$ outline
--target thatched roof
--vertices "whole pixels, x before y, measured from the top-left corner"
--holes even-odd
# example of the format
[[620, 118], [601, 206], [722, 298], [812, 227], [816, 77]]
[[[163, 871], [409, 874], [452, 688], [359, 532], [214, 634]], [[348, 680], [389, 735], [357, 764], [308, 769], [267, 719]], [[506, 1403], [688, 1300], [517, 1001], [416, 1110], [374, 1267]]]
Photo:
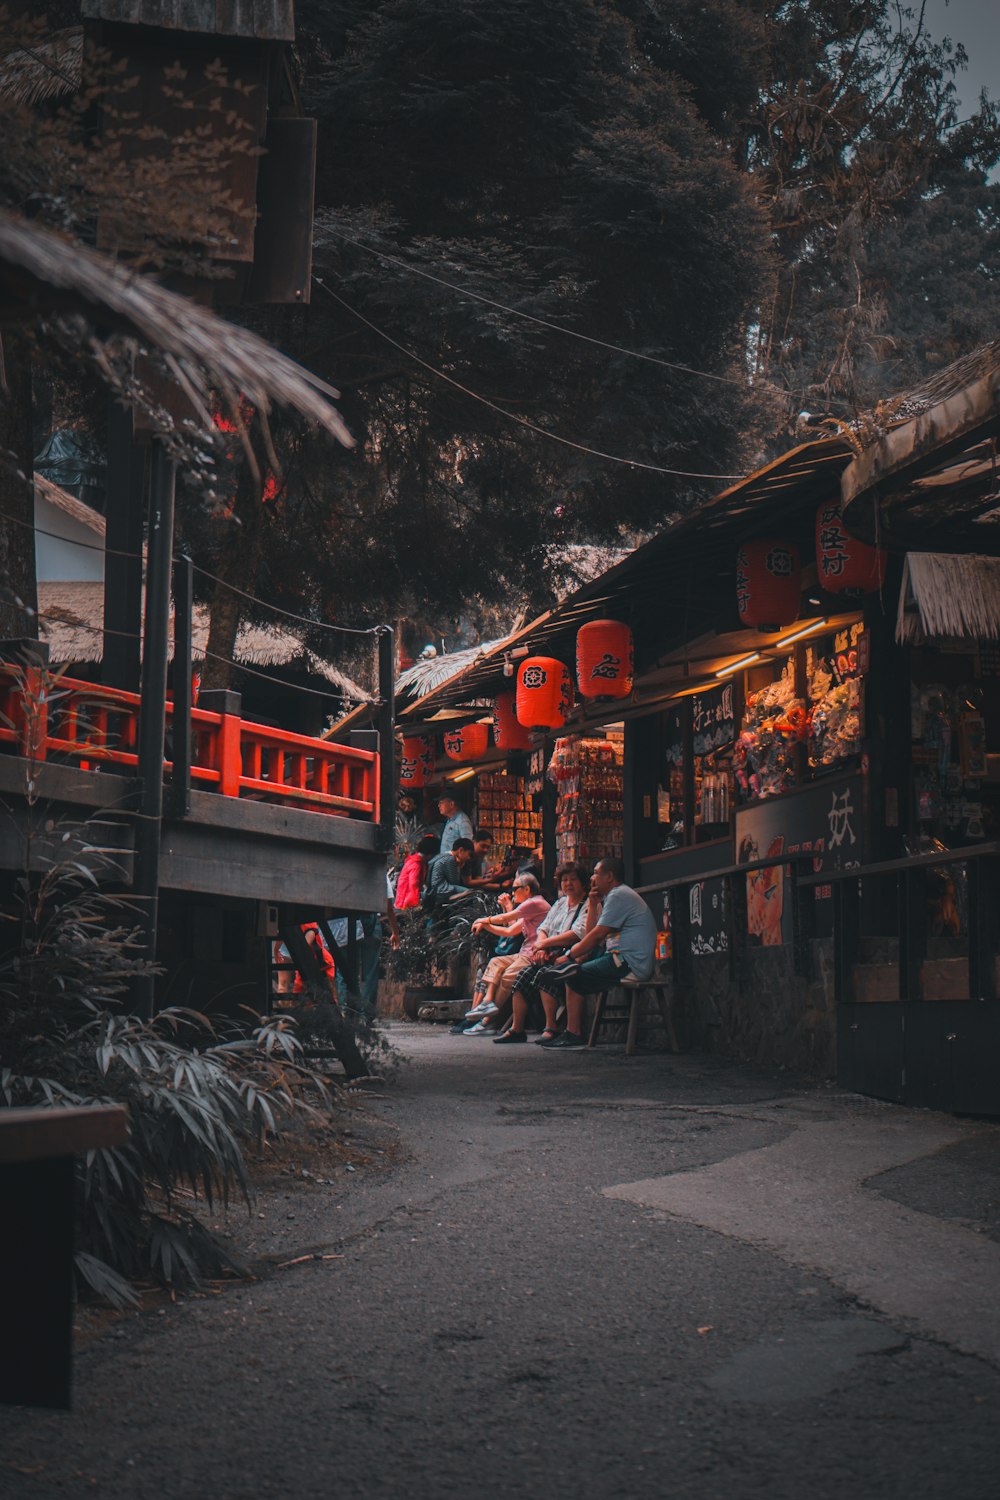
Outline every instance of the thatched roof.
[[104, 517], [94, 509], [36, 471], [33, 476], [35, 494], [37, 498], [45, 500], [75, 521], [90, 530], [103, 542], [106, 535], [106, 523]]
[[907, 553], [905, 563], [897, 616], [896, 640], [920, 645], [926, 638], [991, 641], [1000, 641], [1000, 558], [970, 554]]
[[13, 47], [0, 60], [0, 95], [18, 104], [34, 105], [54, 97], [78, 91], [81, 82], [83, 47], [83, 29], [78, 26], [54, 32], [29, 47]]
[[501, 644], [500, 639], [481, 643], [463, 650], [420, 660], [400, 674], [396, 682], [396, 693], [415, 700], [421, 698], [466, 669], [479, 659], [494, 650]]
[[95, 251], [0, 209], [0, 299], [21, 318], [36, 313], [69, 312], [83, 315], [91, 327], [120, 333], [159, 352], [171, 374], [199, 414], [207, 430], [211, 430], [210, 393], [218, 389], [234, 409], [244, 396], [260, 411], [268, 412], [272, 402], [291, 407], [349, 448], [355, 443], [332, 402], [340, 393], [248, 330], [229, 323], [208, 309], [162, 287], [149, 276], [137, 274]]
[[[103, 651], [103, 584], [99, 582], [43, 582], [38, 583], [40, 637], [49, 644], [52, 662], [99, 662]], [[233, 655], [237, 663], [266, 670], [274, 667], [293, 668], [324, 678], [338, 694], [357, 702], [369, 702], [369, 694], [341, 670], [307, 647], [300, 635], [285, 626], [241, 625]], [[203, 661], [209, 633], [210, 613], [206, 604], [195, 604], [193, 614], [193, 655]]]

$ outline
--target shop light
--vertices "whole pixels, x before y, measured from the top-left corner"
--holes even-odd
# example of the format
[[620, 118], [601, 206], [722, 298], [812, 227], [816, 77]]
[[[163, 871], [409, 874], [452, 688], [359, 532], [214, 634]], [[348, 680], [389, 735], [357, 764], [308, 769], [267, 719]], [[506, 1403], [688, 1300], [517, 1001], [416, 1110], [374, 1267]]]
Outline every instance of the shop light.
[[720, 678], [725, 677], [759, 661], [762, 659], [761, 653], [755, 652], [733, 662], [725, 667], [717, 670], [714, 674], [716, 678]]
[[477, 768], [468, 768], [447, 778], [454, 783], [460, 782], [470, 778], [477, 774]]
[[783, 649], [813, 632], [824, 628], [828, 622], [825, 617], [800, 628], [791, 634], [775, 642], [775, 649]]

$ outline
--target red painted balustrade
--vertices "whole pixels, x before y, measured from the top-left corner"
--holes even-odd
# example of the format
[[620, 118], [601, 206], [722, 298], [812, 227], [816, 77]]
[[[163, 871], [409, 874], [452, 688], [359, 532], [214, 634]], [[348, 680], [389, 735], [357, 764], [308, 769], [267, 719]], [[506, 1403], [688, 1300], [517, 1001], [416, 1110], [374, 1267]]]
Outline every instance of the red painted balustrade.
[[[191, 779], [194, 788], [337, 815], [379, 820], [378, 754], [257, 724], [234, 715], [191, 709], [192, 756]], [[101, 765], [136, 769], [140, 695], [69, 678], [54, 671], [0, 664], [0, 743], [37, 762], [54, 760], [94, 771]], [[167, 704], [167, 745], [172, 731], [172, 703]]]

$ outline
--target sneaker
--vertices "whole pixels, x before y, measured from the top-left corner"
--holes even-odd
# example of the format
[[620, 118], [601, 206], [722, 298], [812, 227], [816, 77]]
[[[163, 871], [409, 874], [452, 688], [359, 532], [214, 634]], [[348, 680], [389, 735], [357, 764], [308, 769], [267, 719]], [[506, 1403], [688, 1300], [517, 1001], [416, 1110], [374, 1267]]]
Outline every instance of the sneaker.
[[494, 1002], [481, 1002], [480, 1004], [471, 1008], [466, 1014], [468, 1019], [475, 1017], [482, 1018], [489, 1017], [496, 1014], [499, 1008]]
[[527, 1041], [527, 1037], [526, 1032], [510, 1029], [494, 1037], [494, 1044], [523, 1043]]
[[550, 1040], [544, 1040], [539, 1044], [544, 1048], [564, 1050], [585, 1047], [586, 1043], [583, 1037], [570, 1031], [566, 1030]]
[[462, 1035], [469, 1036], [477, 1036], [490, 1035], [494, 1034], [494, 1028], [488, 1026], [482, 1021], [474, 1025], [465, 1029]]

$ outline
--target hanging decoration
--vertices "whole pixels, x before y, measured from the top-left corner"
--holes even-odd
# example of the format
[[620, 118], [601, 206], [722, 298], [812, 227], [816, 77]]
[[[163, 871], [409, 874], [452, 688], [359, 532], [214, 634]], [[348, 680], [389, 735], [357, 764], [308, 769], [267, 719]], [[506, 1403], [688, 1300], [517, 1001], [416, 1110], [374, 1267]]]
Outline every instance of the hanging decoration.
[[580, 695], [586, 699], [619, 699], [631, 696], [634, 679], [634, 647], [632, 633], [628, 625], [610, 618], [585, 623], [578, 632], [576, 644], [577, 660], [577, 679]]
[[434, 738], [423, 736], [403, 737], [400, 761], [399, 785], [403, 789], [416, 790], [425, 786], [434, 766]]
[[798, 550], [794, 545], [778, 539], [764, 538], [748, 541], [740, 547], [737, 555], [736, 576], [737, 601], [740, 618], [744, 625], [767, 631], [776, 631], [793, 623], [798, 618], [801, 589], [801, 568]]
[[858, 596], [878, 592], [884, 581], [887, 564], [886, 550], [874, 547], [851, 536], [844, 527], [839, 500], [831, 500], [818, 507], [816, 518], [816, 555], [819, 586], [828, 593]]
[[493, 725], [494, 741], [497, 748], [504, 751], [524, 751], [531, 748], [530, 732], [518, 722], [516, 710], [516, 694], [512, 691], [498, 695], [493, 706]]
[[516, 713], [518, 721], [523, 727], [540, 731], [562, 727], [575, 702], [571, 675], [567, 667], [557, 659], [539, 656], [526, 658], [520, 665], [517, 676]]
[[489, 739], [489, 729], [487, 725], [478, 723], [470, 723], [460, 728], [448, 731], [444, 734], [444, 747], [446, 755], [452, 760], [460, 762], [474, 761], [483, 757], [488, 749]]

